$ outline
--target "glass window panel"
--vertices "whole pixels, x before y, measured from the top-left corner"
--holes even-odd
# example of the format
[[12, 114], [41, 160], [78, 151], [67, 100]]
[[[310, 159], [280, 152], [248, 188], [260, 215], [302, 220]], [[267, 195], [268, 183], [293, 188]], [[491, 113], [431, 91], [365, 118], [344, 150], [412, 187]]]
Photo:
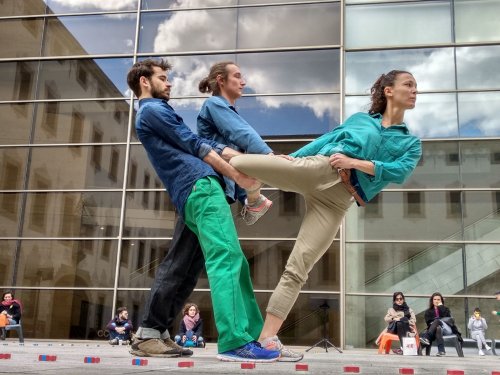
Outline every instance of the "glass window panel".
[[286, 136], [307, 135], [311, 136], [321, 135], [333, 129], [339, 124], [340, 114], [340, 95], [294, 95], [292, 96], [274, 96], [244, 97], [237, 102], [237, 108], [241, 116], [254, 126], [254, 127], [261, 136]]
[[6, 190], [23, 189], [24, 177], [26, 167], [26, 163], [28, 155], [28, 148], [0, 148], [0, 190]]
[[500, 192], [463, 192], [464, 210], [464, 239], [467, 241], [500, 241]]
[[22, 61], [16, 62], [6, 62], [0, 63], [0, 100], [30, 100], [34, 98], [35, 78], [37, 71], [38, 62]]
[[[96, 188], [121, 188], [123, 184], [123, 179], [125, 159], [125, 146], [77, 146], [73, 147], [38, 147], [32, 149], [32, 158], [29, 175], [29, 188], [36, 189], [40, 177], [48, 182], [48, 189], [73, 189]], [[95, 154], [100, 155], [97, 161]]]
[[44, 0], [50, 10], [50, 13], [73, 13], [88, 12], [111, 11], [117, 11], [136, 10], [138, 0], [103, 1], [78, 1], [56, 0]]
[[500, 89], [500, 74], [498, 67], [500, 64], [500, 46], [496, 45], [490, 46], [482, 46], [460, 47], [456, 47], [457, 73], [457, 81], [459, 89], [476, 89], [489, 88]]
[[460, 176], [460, 165], [458, 157], [459, 153], [458, 142], [423, 142], [422, 153], [422, 157], [414, 172], [403, 185], [392, 183], [388, 185], [386, 189], [397, 189], [406, 188], [415, 189], [438, 188], [457, 188], [461, 187]]
[[0, 144], [6, 145], [13, 144], [25, 144], [29, 143], [31, 127], [32, 127], [32, 120], [33, 104], [0, 104], [0, 117], [5, 124], [9, 126], [3, 126], [2, 131], [0, 134]]
[[112, 288], [114, 284], [114, 279], [117, 248], [117, 242], [110, 240], [80, 241], [36, 241], [24, 240], [21, 244], [18, 263], [16, 286], [48, 287], [105, 287]]
[[460, 129], [460, 137], [496, 137], [500, 136], [500, 121], [495, 110], [500, 106], [500, 93], [496, 92], [478, 92], [474, 93], [458, 93]]
[[44, 14], [45, 12], [45, 2], [38, 0], [25, 0], [21, 1], [2, 1], [0, 9], [0, 17], [11, 16], [33, 15]]
[[456, 43], [457, 42], [499, 41], [500, 39], [500, 30], [498, 26], [498, 21], [497, 16], [500, 12], [500, 3], [495, 0], [454, 0], [455, 32]]
[[126, 81], [126, 76], [128, 71], [132, 65], [132, 59], [94, 59], [43, 61], [40, 74], [39, 87], [39, 98], [41, 99], [95, 98], [118, 97], [128, 97], [128, 87]]
[[18, 233], [20, 220], [20, 210], [22, 199], [22, 194], [16, 193], [0, 193], [0, 237], [16, 237], [20, 234]]
[[[386, 3], [395, 2], [401, 2], [401, 0], [345, 0], [345, 3], [348, 4], [353, 4], [372, 3], [377, 3], [388, 2]], [[403, 0], [406, 2], [414, 1], [418, 1], [420, 2], [423, 0]]]
[[[10, 240], [0, 240], [0, 254], [3, 254], [0, 258], [0, 283], [5, 286], [12, 284], [12, 280], [14, 268], [16, 249], [16, 241]], [[0, 216], [0, 223], [3, 224], [4, 222], [2, 213]], [[0, 194], [0, 198], [2, 198], [2, 194]]]
[[[237, 8], [224, 9], [200, 10], [174, 12], [142, 13], [139, 38], [139, 52], [148, 53], [182, 52], [187, 51], [207, 51], [231, 49], [236, 48], [236, 27]], [[210, 25], [209, 30], [205, 25]]]
[[455, 210], [456, 201], [450, 198], [448, 192], [421, 192], [420, 196], [418, 201], [410, 200], [407, 192], [383, 192], [379, 194], [380, 206], [378, 220], [373, 220], [371, 212], [353, 205], [349, 210], [346, 217], [346, 237], [347, 241], [366, 240], [426, 240], [430, 241], [453, 240], [461, 240], [461, 217], [460, 210]]
[[[143, 0], [141, 5], [143, 10], [164, 9], [178, 9], [212, 7], [238, 5], [245, 5], [262, 4], [269, 5], [275, 3], [280, 3], [278, 4], [298, 2], [295, 0], [269, 0], [265, 1], [259, 0], [211, 0], [209, 3], [205, 0]], [[312, 2], [317, 0], [301, 0], [301, 2]]]
[[[240, 8], [238, 15], [238, 48], [248, 49], [255, 48], [286, 47], [324, 45], [340, 45], [340, 3], [326, 4], [271, 7], [262, 7]], [[300, 25], [300, 27], [288, 27], [291, 25]]]
[[289, 154], [297, 150], [305, 145], [311, 141], [305, 140], [293, 140], [285, 141], [275, 140], [269, 139], [271, 140], [267, 140], [268, 145], [272, 148], [275, 154]]
[[[23, 236], [30, 237], [117, 237], [120, 220], [121, 193], [97, 192], [53, 193], [38, 192], [28, 194], [24, 219]], [[43, 176], [35, 175], [35, 188], [42, 189], [46, 188], [49, 180]]]
[[[496, 244], [468, 244], [466, 247], [467, 277], [467, 294], [484, 295], [489, 296], [496, 291], [492, 286], [499, 285], [500, 279], [500, 245]], [[481, 301], [481, 305], [469, 306], [471, 314], [475, 307], [480, 306], [485, 316], [492, 310], [498, 310], [498, 303], [491, 304], [489, 309], [484, 309], [484, 303], [488, 301]]]
[[[447, 43], [452, 42], [450, 1], [436, 1], [431, 2], [373, 5], [359, 5], [346, 7], [345, 35], [345, 42], [346, 48], [358, 48], [422, 44]], [[382, 25], [391, 25], [391, 27], [379, 27]], [[363, 32], [359, 32], [360, 26], [363, 28]]]
[[[346, 251], [346, 292], [391, 293], [399, 290], [416, 294], [431, 294], [437, 290], [447, 294], [455, 294], [463, 290], [463, 278], [462, 245], [456, 245], [436, 244], [378, 243], [358, 244], [354, 243], [347, 243]], [[349, 270], [356, 270], [356, 272], [349, 272]]]
[[373, 51], [346, 52], [346, 74], [345, 78], [346, 90], [346, 94], [369, 94], [371, 86], [381, 74], [386, 73], [394, 69], [410, 71], [413, 74], [417, 82], [419, 91], [436, 90], [454, 90], [456, 86], [455, 81], [454, 52], [452, 48], [431, 49], [416, 49]]
[[110, 14], [108, 15], [76, 16], [52, 18], [48, 19], [43, 55], [48, 56], [75, 55], [125, 53], [132, 53], [134, 49], [134, 45], [136, 24], [136, 14]]
[[102, 134], [101, 142], [125, 142], [127, 138], [129, 107], [128, 101], [122, 100], [120, 101], [105, 101], [55, 102], [39, 103], [37, 106], [35, 129], [34, 143], [88, 143], [95, 142], [94, 135], [95, 132]]
[[500, 187], [500, 141], [493, 141], [484, 140], [480, 141], [473, 141], [461, 142], [461, 150], [460, 154], [461, 160], [462, 179], [464, 187], [473, 188]]
[[[387, 323], [384, 320], [387, 311], [392, 305], [392, 292], [390, 296], [346, 296], [346, 311], [356, 313], [346, 313], [345, 331], [350, 333], [345, 338], [345, 343], [347, 348], [373, 348], [375, 341], [383, 329], [387, 327]], [[464, 313], [464, 298], [449, 297], [445, 299], [445, 304], [450, 310], [455, 320], [455, 323], [464, 336], [467, 331], [466, 324], [468, 320], [466, 321]], [[408, 297], [407, 294], [405, 299], [409, 307], [413, 309], [416, 315], [417, 323], [417, 327], [421, 330], [426, 326], [424, 320], [424, 311], [428, 308], [429, 302], [429, 298]], [[432, 348], [431, 355], [435, 355], [437, 351], [435, 344]], [[406, 290], [401, 291], [406, 294]]]
[[44, 20], [35, 18], [33, 19], [5, 19], [0, 21], [0, 34], [5, 41], [10, 41], [7, 43], [2, 43], [2, 48], [0, 51], [0, 58], [18, 57], [40, 56], [40, 49]]
[[[416, 106], [413, 110], [405, 111], [405, 121], [408, 127], [413, 134], [420, 138], [453, 138], [458, 137], [458, 125], [456, 95], [451, 93], [447, 94], [418, 94]], [[367, 112], [370, 107], [370, 97], [366, 96], [351, 96], [345, 98], [345, 114], [346, 118], [359, 111]]]
[[98, 332], [104, 328], [113, 314], [112, 309], [113, 291], [71, 290], [26, 290], [16, 290], [16, 298], [22, 302], [24, 307], [23, 318], [23, 332], [25, 337], [33, 338], [52, 339], [98, 339]]
[[[340, 345], [340, 319], [339, 296], [335, 294], [300, 294], [280, 332], [280, 340], [286, 345], [299, 345], [308, 346], [312, 345], [324, 336], [323, 327], [324, 310], [318, 307], [326, 302], [329, 307], [326, 311], [328, 320], [326, 335], [330, 338], [330, 342]], [[200, 315], [204, 321], [203, 332], [204, 338], [210, 343], [215, 343], [218, 337], [213, 314], [213, 307], [209, 291], [194, 291], [189, 299], [197, 304], [200, 310]], [[129, 317], [136, 328], [139, 324], [144, 313], [144, 309], [150, 290], [124, 290], [117, 293], [117, 305], [126, 305], [129, 309]], [[261, 311], [265, 310], [271, 293], [260, 292], [255, 294], [257, 303]], [[180, 313], [172, 326], [177, 328], [182, 317]]]

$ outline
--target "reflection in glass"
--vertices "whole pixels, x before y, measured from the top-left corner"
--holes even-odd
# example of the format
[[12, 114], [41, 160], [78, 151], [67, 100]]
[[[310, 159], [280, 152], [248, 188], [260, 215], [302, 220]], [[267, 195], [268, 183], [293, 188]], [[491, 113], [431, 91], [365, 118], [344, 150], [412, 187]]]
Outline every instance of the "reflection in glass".
[[16, 193], [0, 193], [0, 237], [16, 237], [20, 234], [18, 233], [20, 221], [20, 208], [22, 200], [22, 194]]
[[39, 95], [40, 99], [96, 98], [119, 97], [126, 96], [127, 88], [126, 79], [126, 75], [132, 64], [132, 59], [103, 59], [69, 60], [43, 61], [40, 74], [39, 87]]
[[37, 62], [23, 61], [19, 61], [17, 62], [6, 62], [0, 63], [0, 100], [29, 100], [33, 99], [34, 94], [35, 76], [38, 64]]
[[[32, 149], [32, 159], [30, 167], [30, 174], [29, 178], [30, 184], [29, 188], [35, 189], [39, 177], [47, 180], [49, 184], [49, 188], [56, 189], [113, 188], [121, 188], [123, 181], [123, 177], [125, 158], [125, 146], [76, 146], [74, 147], [38, 147]], [[100, 167], [91, 161], [91, 155], [95, 153], [95, 149], [99, 149], [100, 159]]]
[[0, 10], [0, 17], [11, 16], [34, 15], [40, 15], [45, 13], [45, 5], [44, 1], [38, 0], [24, 0], [22, 1], [3, 1]]
[[434, 49], [429, 48], [425, 49], [416, 49], [373, 51], [346, 52], [346, 94], [369, 94], [371, 87], [381, 73], [386, 73], [394, 69], [409, 71], [415, 77], [420, 91], [435, 90], [454, 90], [456, 86], [455, 81], [454, 56], [452, 48], [446, 48]]
[[76, 55], [99, 54], [122, 53], [132, 53], [134, 46], [136, 19], [136, 14], [116, 15], [111, 14], [109, 15], [96, 15], [64, 17], [52, 18], [48, 19], [43, 55], [48, 56]]
[[458, 93], [460, 128], [460, 135], [463, 137], [496, 137], [500, 136], [500, 120], [497, 115], [496, 110], [500, 104], [500, 93], [496, 92], [478, 92], [474, 93]]
[[[451, 138], [458, 137], [458, 127], [456, 94], [448, 93], [443, 94], [437, 93], [435, 94], [419, 94], [417, 100], [415, 108], [405, 113], [405, 122], [412, 133], [420, 138]], [[370, 109], [370, 96], [350, 96], [345, 98], [345, 114], [346, 118], [359, 111], [366, 112]]]
[[[0, 254], [2, 254], [2, 257], [0, 257], [0, 281], [1, 285], [9, 285], [12, 283], [12, 279], [14, 270], [15, 252], [16, 245], [16, 241], [12, 240], [0, 240]], [[0, 213], [0, 221], [3, 223], [2, 215]], [[2, 196], [0, 193], [0, 199]]]
[[[345, 26], [345, 42], [346, 48], [358, 48], [407, 45], [409, 46], [421, 44], [448, 43], [452, 42], [451, 27], [451, 13], [449, 0], [443, 1], [436, 0], [414, 4], [409, 4], [359, 5], [346, 7]], [[364, 32], [358, 32], [361, 24]], [[382, 25], [390, 25], [390, 27], [379, 27]]]
[[117, 11], [136, 10], [138, 0], [101, 1], [78, 1], [56, 0], [43, 0], [46, 2], [49, 9], [49, 13], [72, 13], [89, 12], [112, 11]]
[[[238, 40], [237, 47], [244, 49], [259, 48], [330, 45], [340, 45], [340, 3], [326, 4], [302, 5], [271, 7], [259, 7], [241, 8], [238, 13]], [[300, 27], [290, 27], [290, 25], [300, 25]]]
[[395, 189], [408, 188], [415, 189], [438, 188], [456, 188], [461, 187], [460, 177], [459, 153], [458, 142], [452, 141], [450, 142], [423, 142], [422, 147], [422, 155], [421, 159], [413, 173], [403, 185], [392, 183], [388, 185], [386, 189]]
[[463, 192], [464, 209], [464, 240], [469, 241], [500, 241], [500, 192], [471, 192]]
[[[488, 295], [492, 294], [491, 290], [493, 285], [499, 285], [500, 277], [500, 269], [499, 265], [500, 251], [500, 245], [496, 244], [467, 244], [466, 248], [467, 274], [467, 291], [469, 294], [482, 295]], [[498, 306], [496, 303], [494, 308], [490, 308], [487, 310], [483, 310], [483, 304], [481, 304], [481, 310], [487, 312], [494, 310], [498, 310]], [[473, 310], [478, 305], [472, 307]], [[500, 329], [496, 331], [500, 333]]]
[[0, 144], [4, 145], [15, 144], [25, 144], [29, 143], [30, 132], [32, 124], [32, 118], [33, 104], [0, 104], [0, 117], [4, 123], [9, 125], [2, 127], [2, 132], [0, 132]]
[[102, 133], [102, 142], [125, 142], [127, 138], [129, 105], [124, 99], [120, 101], [92, 101], [70, 102], [55, 102], [39, 103], [37, 106], [34, 143], [88, 143], [93, 142], [93, 132], [97, 130]]
[[[236, 48], [236, 26], [237, 8], [227, 9], [195, 10], [191, 11], [143, 13], [141, 17], [139, 40], [139, 52], [148, 53], [180, 52], [189, 51], [207, 51], [231, 49]], [[211, 25], [208, 29], [205, 25]]]
[[21, 243], [17, 273], [17, 280], [16, 285], [21, 286], [29, 285], [35, 287], [114, 287], [114, 275], [116, 260], [117, 242], [110, 240], [84, 241], [35, 241], [25, 240]]
[[[211, 0], [209, 3], [205, 0], [142, 0], [141, 6], [143, 10], [164, 9], [178, 9], [212, 7], [220, 6], [243, 5], [264, 4], [263, 0]], [[288, 3], [297, 2], [297, 0], [266, 0], [265, 5], [277, 3]], [[312, 2], [317, 0], [301, 0], [301, 2]]]
[[500, 3], [495, 0], [454, 0], [455, 38], [457, 43], [468, 42], [500, 41], [500, 30], [498, 26], [498, 21], [497, 16], [500, 11]]
[[500, 63], [500, 45], [494, 45], [490, 46], [482, 46], [456, 47], [457, 73], [457, 81], [459, 89], [473, 89], [492, 88], [496, 89], [500, 88], [500, 76], [497, 68]]
[[28, 154], [28, 149], [23, 147], [24, 148], [0, 148], [0, 190], [10, 190], [21, 189], [23, 188], [24, 176]]
[[[345, 331], [349, 333], [345, 337], [345, 344], [357, 348], [374, 348], [374, 343], [381, 331], [387, 327], [384, 317], [391, 306], [392, 308], [392, 289], [391, 294], [386, 296], [346, 296], [346, 316]], [[406, 296], [405, 300], [409, 306], [413, 309], [416, 315], [417, 327], [421, 328], [425, 327], [424, 318], [424, 312], [429, 306], [429, 296], [437, 290], [430, 292], [427, 298], [407, 297], [411, 292], [408, 290], [401, 290]], [[464, 315], [464, 298], [449, 297], [445, 299], [445, 305], [449, 308], [458, 328], [462, 333], [467, 332], [466, 323]], [[437, 349], [434, 344], [430, 355], [436, 355]], [[444, 295], [448, 294], [446, 290], [436, 289]]]
[[25, 337], [49, 339], [98, 339], [98, 333], [106, 326], [112, 314], [113, 291], [69, 290], [17, 290], [16, 296], [23, 304], [23, 332]]
[[339, 124], [340, 112], [340, 95], [295, 95], [293, 96], [276, 96], [244, 97], [237, 102], [237, 108], [242, 117], [246, 119], [257, 131], [262, 136], [285, 136], [293, 135], [314, 136], [321, 135], [333, 129]]
[[[28, 193], [24, 221], [23, 236], [30, 237], [117, 237], [120, 217], [121, 193], [96, 192], [50, 193], [39, 192], [37, 193]], [[42, 174], [34, 174], [33, 188], [42, 190], [50, 188], [50, 181]]]
[[346, 272], [346, 291], [362, 293], [392, 293], [397, 290], [407, 291], [416, 294], [431, 294], [436, 290], [440, 290], [449, 294], [455, 294], [463, 289], [462, 260], [462, 245], [451, 245], [443, 244], [371, 243], [365, 244], [347, 243], [346, 248], [346, 270], [356, 270], [356, 272]]
[[[0, 51], [0, 58], [17, 57], [23, 57], [40, 56], [40, 46], [42, 37], [43, 25], [43, 19], [32, 18], [34, 19], [10, 19], [0, 20], [0, 34], [6, 43], [2, 43], [2, 48]], [[2, 2], [2, 7], [6, 6]]]
[[[381, 215], [379, 220], [374, 220], [361, 209], [353, 205], [349, 210], [346, 217], [346, 237], [347, 241], [366, 240], [434, 240], [438, 241], [445, 240], [459, 240], [461, 235], [461, 213], [450, 215], [448, 207], [457, 203], [453, 198], [451, 201], [447, 192], [423, 192], [419, 201], [412, 200], [403, 192], [387, 192], [380, 193], [381, 205], [380, 209]], [[418, 217], [412, 214], [417, 210], [424, 213]]]
[[480, 141], [469, 141], [461, 143], [461, 153], [460, 153], [462, 169], [462, 178], [464, 186], [469, 188], [474, 187], [478, 188], [485, 187], [492, 187], [496, 188], [500, 187], [500, 142], [494, 140], [490, 141], [486, 140]]

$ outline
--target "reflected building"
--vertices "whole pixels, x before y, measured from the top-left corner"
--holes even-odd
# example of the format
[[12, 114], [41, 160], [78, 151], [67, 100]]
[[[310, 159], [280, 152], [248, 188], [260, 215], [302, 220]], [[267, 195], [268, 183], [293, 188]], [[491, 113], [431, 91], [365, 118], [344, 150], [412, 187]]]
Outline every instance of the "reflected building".
[[[237, 102], [239, 113], [254, 126], [276, 153], [289, 153], [331, 129], [353, 113], [368, 109], [370, 84], [381, 74], [395, 68], [413, 72], [420, 90], [416, 109], [407, 113], [408, 127], [423, 140], [423, 156], [413, 176], [403, 185], [390, 185], [365, 208], [352, 207], [332, 246], [314, 268], [280, 335], [286, 344], [313, 345], [322, 335], [320, 304], [330, 303], [328, 334], [334, 343], [344, 347], [370, 347], [384, 325], [383, 318], [396, 289], [404, 292], [421, 329], [428, 298], [435, 290], [443, 293], [463, 333], [471, 311], [478, 306], [484, 311], [496, 309], [493, 293], [498, 289], [500, 261], [500, 121], [493, 112], [500, 102], [500, 36], [494, 16], [500, 9], [500, 4], [489, 0], [317, 1], [197, 0], [120, 0], [98, 4], [61, 0], [27, 0], [4, 3], [0, 10], [0, 34], [4, 41], [0, 56], [0, 115], [3, 121], [0, 143], [0, 280], [1, 289], [13, 289], [24, 305], [23, 324], [27, 338], [59, 338], [96, 339], [117, 306], [126, 305], [137, 327], [156, 269], [169, 249], [177, 214], [133, 130], [137, 104], [126, 85], [126, 73], [134, 61], [150, 56], [167, 58], [174, 68], [170, 78], [173, 83], [172, 105], [193, 130], [196, 125], [196, 115], [205, 97], [197, 92], [197, 84], [216, 60], [236, 60], [248, 81], [244, 97]], [[232, 208], [242, 247], [249, 262], [258, 302], [263, 312], [291, 252], [305, 208], [300, 196], [267, 187], [263, 192], [275, 202], [271, 211], [251, 228], [243, 224], [236, 204]], [[206, 326], [204, 335], [210, 342], [217, 339], [206, 275], [202, 274], [192, 298], [200, 307]], [[491, 326], [492, 337], [498, 328]]]

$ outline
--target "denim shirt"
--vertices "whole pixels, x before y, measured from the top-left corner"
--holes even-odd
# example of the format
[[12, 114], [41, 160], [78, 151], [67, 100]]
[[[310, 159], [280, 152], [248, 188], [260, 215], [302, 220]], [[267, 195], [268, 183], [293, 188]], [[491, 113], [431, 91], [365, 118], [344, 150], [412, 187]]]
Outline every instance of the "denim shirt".
[[136, 132], [139, 139], [147, 151], [148, 157], [170, 196], [180, 215], [183, 216], [185, 203], [196, 181], [207, 176], [215, 176], [220, 177], [213, 168], [202, 160], [211, 150], [221, 153], [225, 146], [214, 141], [201, 138], [192, 132], [166, 100], [153, 98], [146, 98], [139, 101], [139, 109], [136, 116]]
[[294, 157], [302, 157], [316, 155], [322, 155], [329, 156], [335, 153], [340, 153], [353, 158], [372, 161], [374, 163], [375, 175], [373, 176], [358, 170], [354, 170], [356, 189], [365, 201], [369, 201], [391, 182], [401, 184], [411, 175], [422, 155], [421, 141], [416, 137], [410, 134], [408, 129], [404, 123], [387, 127], [381, 126], [382, 115], [378, 114], [370, 115], [366, 113], [356, 113], [347, 119], [343, 124], [313, 141], [290, 155]]
[[[197, 128], [199, 136], [225, 144], [234, 149], [243, 152], [254, 154], [268, 154], [273, 152], [271, 148], [266, 144], [252, 126], [241, 117], [233, 106], [222, 96], [212, 96], [205, 101], [197, 117]], [[225, 192], [228, 199], [231, 203], [237, 200], [243, 201], [246, 196], [245, 191], [238, 186], [231, 179], [224, 177], [226, 187]]]

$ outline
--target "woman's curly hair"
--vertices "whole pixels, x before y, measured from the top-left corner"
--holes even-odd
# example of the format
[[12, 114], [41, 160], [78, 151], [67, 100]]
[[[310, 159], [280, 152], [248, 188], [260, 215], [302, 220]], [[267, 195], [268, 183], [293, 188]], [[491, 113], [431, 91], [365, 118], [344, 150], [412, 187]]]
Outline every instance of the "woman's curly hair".
[[374, 114], [378, 113], [383, 114], [386, 108], [387, 104], [387, 100], [383, 90], [387, 87], [392, 87], [398, 75], [406, 73], [412, 75], [409, 72], [401, 70], [393, 70], [385, 74], [382, 74], [376, 81], [371, 88], [370, 92], [371, 94], [371, 106], [368, 112], [370, 114]]

